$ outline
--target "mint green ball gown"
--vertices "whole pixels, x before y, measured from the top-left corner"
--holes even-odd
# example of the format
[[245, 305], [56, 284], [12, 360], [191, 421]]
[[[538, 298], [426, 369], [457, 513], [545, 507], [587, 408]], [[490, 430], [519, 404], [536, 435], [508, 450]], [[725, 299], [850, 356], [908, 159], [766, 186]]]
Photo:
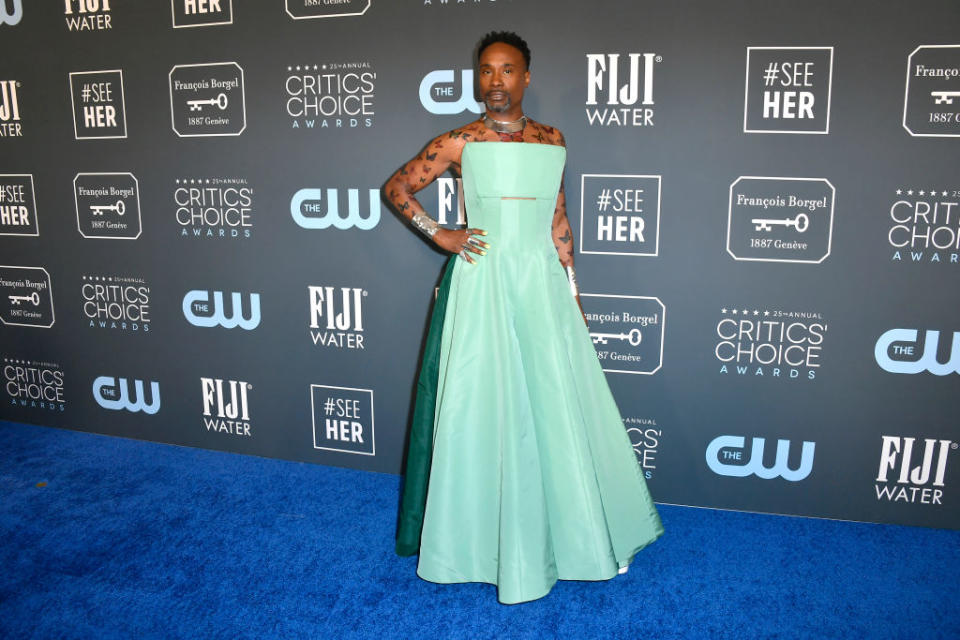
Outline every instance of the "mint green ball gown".
[[467, 142], [461, 160], [464, 194], [469, 226], [485, 229], [491, 248], [472, 265], [454, 256], [448, 263], [434, 309], [420, 376], [409, 448], [397, 548], [401, 556], [419, 552], [418, 576], [436, 583], [485, 582], [497, 585], [499, 602], [512, 604], [544, 597], [557, 580], [608, 580], [631, 562], [635, 553], [663, 534], [662, 525], [554, 246], [551, 229], [566, 153], [563, 146], [509, 142]]

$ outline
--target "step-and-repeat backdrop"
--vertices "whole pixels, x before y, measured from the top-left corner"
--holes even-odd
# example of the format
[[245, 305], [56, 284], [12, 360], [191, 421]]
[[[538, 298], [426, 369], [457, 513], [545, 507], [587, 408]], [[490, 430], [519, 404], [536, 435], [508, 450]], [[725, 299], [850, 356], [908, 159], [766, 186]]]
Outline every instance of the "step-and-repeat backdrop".
[[[785, 514], [960, 528], [960, 286], [960, 8], [955, 1], [659, 2], [558, 0], [154, 0], [5, 0], [0, 6], [0, 342], [2, 419], [192, 446], [390, 473], [401, 473], [420, 349], [444, 258], [389, 209], [381, 191], [386, 178], [433, 137], [478, 117], [472, 66], [477, 41], [487, 30], [512, 29], [528, 40], [533, 54], [525, 112], [564, 131], [569, 146], [565, 185], [589, 330], [653, 495], [658, 502]], [[448, 226], [463, 223], [460, 183], [448, 175], [421, 192], [423, 204]]]

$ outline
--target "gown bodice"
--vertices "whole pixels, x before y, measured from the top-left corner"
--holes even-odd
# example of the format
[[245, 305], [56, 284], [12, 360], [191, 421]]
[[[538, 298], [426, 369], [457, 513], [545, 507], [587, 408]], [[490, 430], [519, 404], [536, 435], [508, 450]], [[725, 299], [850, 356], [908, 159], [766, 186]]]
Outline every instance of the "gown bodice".
[[[481, 228], [488, 232], [487, 240], [502, 251], [552, 248], [551, 225], [561, 181], [566, 152], [564, 147], [548, 144], [501, 142], [467, 142], [462, 152], [461, 165], [465, 205], [469, 226]], [[534, 200], [502, 199], [506, 198], [534, 198]]]

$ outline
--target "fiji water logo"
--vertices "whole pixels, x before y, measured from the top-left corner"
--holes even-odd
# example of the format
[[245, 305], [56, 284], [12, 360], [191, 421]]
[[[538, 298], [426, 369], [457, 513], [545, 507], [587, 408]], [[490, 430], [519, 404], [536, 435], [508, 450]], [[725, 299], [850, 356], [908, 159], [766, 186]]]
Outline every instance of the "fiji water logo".
[[145, 385], [144, 381], [137, 379], [132, 380], [132, 392], [130, 382], [125, 378], [117, 378], [109, 376], [99, 376], [94, 380], [92, 389], [94, 398], [98, 405], [105, 409], [114, 410], [126, 410], [132, 412], [143, 412], [150, 415], [156, 414], [161, 406], [159, 384], [154, 381], [149, 381], [150, 399], [148, 403], [145, 396]]
[[478, 115], [483, 109], [482, 105], [473, 98], [474, 78], [472, 69], [461, 69], [460, 96], [454, 99], [455, 85], [455, 71], [448, 69], [430, 71], [422, 80], [419, 87], [419, 97], [422, 104], [428, 112], [439, 115], [447, 115], [458, 114], [468, 110]]
[[326, 205], [321, 203], [324, 196], [324, 189], [309, 188], [297, 191], [291, 200], [290, 213], [298, 226], [308, 229], [326, 229], [332, 226], [339, 229], [347, 229], [354, 226], [362, 230], [369, 230], [376, 226], [380, 219], [380, 189], [368, 189], [369, 207], [366, 217], [361, 216], [360, 207], [360, 189], [347, 189], [347, 216], [343, 217], [340, 212], [338, 191], [335, 187], [326, 189]]
[[260, 323], [261, 318], [259, 293], [249, 293], [249, 312], [247, 317], [244, 316], [243, 294], [238, 292], [230, 292], [230, 308], [228, 313], [224, 300], [224, 293], [220, 291], [191, 290], [183, 297], [182, 310], [187, 321], [194, 326], [207, 328], [219, 326], [227, 329], [240, 328], [247, 330], [255, 329]]
[[802, 442], [800, 465], [795, 469], [790, 469], [788, 463], [790, 440], [778, 439], [775, 463], [770, 467], [764, 467], [763, 460], [765, 438], [754, 437], [749, 457], [744, 459], [744, 451], [745, 437], [725, 435], [715, 438], [708, 446], [706, 452], [706, 463], [711, 470], [720, 475], [736, 477], [756, 476], [763, 479], [769, 479], [780, 477], [793, 482], [805, 479], [811, 473], [814, 457], [815, 443], [807, 441]]
[[926, 330], [923, 345], [917, 345], [918, 331], [914, 329], [898, 329], [890, 329], [880, 336], [875, 346], [875, 358], [878, 365], [886, 371], [899, 374], [915, 374], [927, 371], [939, 377], [953, 373], [960, 373], [960, 332], [953, 332], [949, 356], [944, 364], [938, 361], [940, 332], [936, 330]]
[[[16, 25], [21, 21], [22, 15], [22, 0], [0, 0], [0, 25], [5, 24], [12, 26]], [[12, 5], [12, 10], [8, 12], [8, 8]]]

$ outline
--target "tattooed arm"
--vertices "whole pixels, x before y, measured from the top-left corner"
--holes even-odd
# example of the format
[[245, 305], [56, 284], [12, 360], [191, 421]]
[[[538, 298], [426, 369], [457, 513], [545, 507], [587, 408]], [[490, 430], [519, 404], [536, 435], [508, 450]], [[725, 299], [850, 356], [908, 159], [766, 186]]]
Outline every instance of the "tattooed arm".
[[[464, 144], [474, 137], [471, 133], [461, 130], [454, 130], [436, 138], [427, 145], [423, 151], [398, 170], [387, 182], [385, 186], [388, 201], [409, 221], [419, 213], [426, 213], [414, 194], [426, 187], [438, 177], [452, 167], [459, 174], [461, 152]], [[434, 243], [452, 253], [460, 252], [461, 248], [466, 248], [476, 254], [482, 254], [481, 248], [467, 244], [467, 239], [474, 234], [486, 235], [484, 231], [477, 229], [469, 229], [455, 230], [440, 228], [433, 237]], [[479, 242], [486, 248], [486, 242]]]
[[[566, 213], [566, 202], [564, 188], [561, 181], [552, 224], [552, 237], [561, 263], [564, 267], [573, 266], [573, 239], [570, 225]], [[555, 132], [554, 143], [565, 147], [565, 139], [560, 131], [551, 128], [551, 132]]]

